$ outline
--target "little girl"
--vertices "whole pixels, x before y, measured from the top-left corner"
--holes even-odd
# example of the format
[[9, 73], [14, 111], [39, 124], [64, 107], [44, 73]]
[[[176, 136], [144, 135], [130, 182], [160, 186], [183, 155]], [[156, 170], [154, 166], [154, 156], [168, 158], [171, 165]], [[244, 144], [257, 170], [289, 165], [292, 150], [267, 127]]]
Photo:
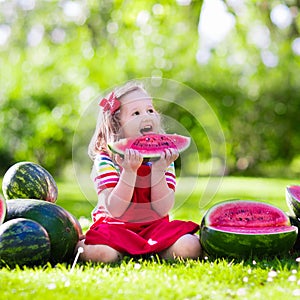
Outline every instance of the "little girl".
[[106, 263], [118, 261], [125, 255], [134, 255], [157, 254], [163, 259], [186, 258], [196, 259], [200, 256], [201, 250], [199, 239], [195, 234], [199, 229], [199, 225], [191, 221], [169, 220], [168, 214], [174, 203], [175, 177], [174, 162], [179, 156], [178, 150], [168, 149], [161, 153], [160, 159], [152, 162], [144, 162], [141, 154], [137, 150], [127, 149], [123, 157], [111, 153], [108, 148], [108, 144], [123, 138], [136, 137], [152, 133], [163, 133], [161, 126], [160, 116], [154, 108], [150, 97], [141, 85], [136, 83], [129, 83], [118, 89], [100, 101], [100, 111], [95, 132], [89, 146], [89, 154], [94, 162], [92, 174], [98, 196], [98, 204], [92, 213], [93, 223], [87, 232], [85, 238], [78, 242], [77, 249], [82, 246], [83, 250], [80, 256], [80, 260]]

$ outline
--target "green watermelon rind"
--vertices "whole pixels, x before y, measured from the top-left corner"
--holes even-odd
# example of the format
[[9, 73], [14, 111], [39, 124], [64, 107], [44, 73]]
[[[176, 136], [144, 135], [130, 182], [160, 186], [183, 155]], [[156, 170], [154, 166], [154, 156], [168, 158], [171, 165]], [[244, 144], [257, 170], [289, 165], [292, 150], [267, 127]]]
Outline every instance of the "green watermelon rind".
[[47, 263], [50, 259], [50, 241], [48, 233], [42, 225], [35, 221], [23, 218], [18, 218], [6, 222], [0, 226], [0, 266], [16, 267], [17, 266], [30, 266], [28, 267], [43, 265]]
[[299, 235], [300, 231], [300, 219], [293, 215], [288, 214], [288, 216], [290, 220], [291, 225], [296, 226], [298, 229], [298, 235], [295, 243], [293, 247], [293, 250], [298, 251], [300, 250], [300, 233]]
[[299, 218], [300, 216], [300, 199], [296, 198], [291, 191], [294, 186], [295, 188], [295, 186], [300, 188], [300, 186], [295, 185], [291, 186], [291, 185], [286, 187], [286, 202], [288, 207], [290, 211], [295, 217]]
[[73, 256], [75, 247], [78, 241], [81, 230], [79, 222], [77, 222], [74, 216], [62, 207], [54, 203], [32, 199], [12, 199], [7, 201], [7, 211], [6, 220], [9, 220], [17, 218], [25, 218], [33, 220], [41, 224], [45, 228], [49, 235], [51, 244], [51, 263], [57, 263], [68, 262]]
[[262, 234], [241, 234], [237, 232], [227, 232], [210, 226], [202, 225], [200, 232], [200, 241], [203, 248], [208, 255], [219, 257], [247, 258], [252, 257], [279, 256], [277, 255], [287, 254], [293, 247], [296, 241], [298, 233], [298, 228], [295, 226], [290, 226], [290, 231]]
[[[166, 137], [171, 140], [171, 142], [175, 144], [177, 150], [181, 153], [187, 149], [189, 147], [191, 139], [188, 137], [176, 134], [149, 134], [148, 137], [153, 138], [157, 137], [162, 136]], [[135, 138], [125, 138], [118, 141], [114, 143], [109, 143], [108, 146], [111, 151], [120, 155], [123, 156], [126, 149], [131, 147], [132, 144], [138, 139], [147, 137], [147, 135]], [[139, 151], [145, 159], [158, 158], [162, 155], [161, 154], [162, 150], [157, 151], [159, 150], [151, 149], [152, 150], [146, 149], [140, 149]]]
[[57, 200], [58, 192], [57, 184], [51, 174], [45, 169], [41, 166], [35, 163], [31, 162], [18, 162], [9, 168], [5, 174], [3, 178], [2, 185], [2, 189], [4, 196], [6, 200], [19, 198], [26, 199], [36, 199], [43, 200], [51, 202], [55, 202]]

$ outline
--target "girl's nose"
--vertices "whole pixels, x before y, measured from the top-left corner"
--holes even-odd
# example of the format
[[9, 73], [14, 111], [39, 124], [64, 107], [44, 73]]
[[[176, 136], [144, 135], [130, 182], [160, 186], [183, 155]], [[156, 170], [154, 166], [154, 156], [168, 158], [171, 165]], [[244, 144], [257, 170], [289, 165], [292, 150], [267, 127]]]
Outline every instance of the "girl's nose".
[[144, 119], [145, 118], [149, 117], [149, 114], [146, 112], [142, 112], [141, 114], [140, 112], [140, 117]]
[[145, 121], [153, 119], [153, 116], [147, 113], [143, 113], [141, 116], [142, 121]]

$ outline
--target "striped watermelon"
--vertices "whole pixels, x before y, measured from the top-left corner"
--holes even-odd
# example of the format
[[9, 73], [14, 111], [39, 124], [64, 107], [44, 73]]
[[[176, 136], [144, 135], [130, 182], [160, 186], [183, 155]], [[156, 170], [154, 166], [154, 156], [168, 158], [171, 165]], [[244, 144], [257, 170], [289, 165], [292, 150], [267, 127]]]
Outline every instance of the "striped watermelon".
[[79, 223], [73, 215], [63, 208], [54, 203], [32, 199], [14, 199], [12, 200], [7, 200], [7, 214], [6, 219], [9, 220], [17, 218], [25, 218], [33, 220], [42, 225], [46, 230], [48, 232], [51, 244], [51, 262], [55, 263], [68, 262], [73, 257], [73, 253], [82, 231]]
[[23, 218], [18, 218], [4, 223], [0, 227], [0, 265], [3, 266], [15, 267], [16, 265], [21, 266], [36, 266], [46, 264], [50, 258], [50, 240], [47, 231], [38, 223], [34, 221]]
[[202, 220], [200, 232], [200, 239], [203, 249], [210, 255], [220, 257], [232, 257], [243, 258], [251, 256], [273, 256], [288, 253], [293, 247], [297, 239], [298, 227], [290, 225], [289, 217], [278, 208], [262, 202], [243, 200], [229, 200], [217, 204], [210, 208], [205, 215]]
[[50, 173], [45, 169], [39, 165], [35, 163], [31, 162], [19, 162], [10, 167], [5, 174], [3, 178], [2, 187], [3, 192], [5, 199], [15, 199], [19, 198], [26, 199], [38, 199], [47, 201], [51, 202], [55, 202], [57, 198], [58, 192], [57, 186], [55, 181]]
[[2, 224], [5, 219], [6, 213], [6, 202], [2, 195], [0, 193], [0, 225]]

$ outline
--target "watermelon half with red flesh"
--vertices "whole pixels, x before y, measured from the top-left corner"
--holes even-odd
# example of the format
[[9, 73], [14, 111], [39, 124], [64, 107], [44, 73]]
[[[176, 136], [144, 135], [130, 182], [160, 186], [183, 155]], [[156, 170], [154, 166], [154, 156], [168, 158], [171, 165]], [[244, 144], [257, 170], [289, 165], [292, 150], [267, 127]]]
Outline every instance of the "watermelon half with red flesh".
[[176, 134], [149, 134], [134, 138], [125, 138], [118, 141], [114, 143], [108, 145], [112, 152], [124, 155], [126, 149], [134, 149], [139, 151], [143, 156], [143, 158], [158, 158], [164, 150], [169, 149], [177, 149], [181, 153], [189, 147], [190, 143], [190, 137], [188, 137]]
[[293, 247], [297, 238], [298, 228], [291, 225], [288, 216], [280, 209], [272, 205], [258, 201], [242, 200], [228, 200], [215, 205], [208, 210], [202, 220], [200, 232], [200, 240], [203, 248], [208, 255], [219, 257], [231, 257], [240, 258], [270, 256], [274, 256], [288, 253]]
[[6, 215], [7, 209], [6, 205], [6, 201], [2, 195], [0, 193], [0, 225], [4, 222]]
[[291, 212], [298, 218], [300, 218], [300, 186], [298, 185], [292, 185], [286, 187], [286, 202]]

